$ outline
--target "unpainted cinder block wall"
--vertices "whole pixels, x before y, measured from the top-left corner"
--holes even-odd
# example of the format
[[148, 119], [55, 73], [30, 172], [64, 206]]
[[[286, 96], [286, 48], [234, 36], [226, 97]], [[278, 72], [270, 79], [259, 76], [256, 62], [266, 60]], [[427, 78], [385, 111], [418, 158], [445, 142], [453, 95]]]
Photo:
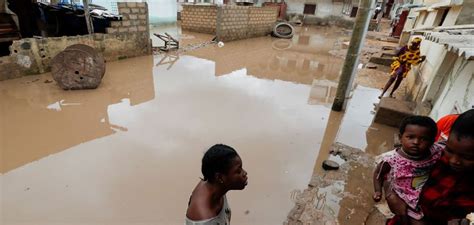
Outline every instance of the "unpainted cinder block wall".
[[216, 34], [217, 12], [217, 5], [183, 5], [183, 9], [181, 12], [181, 26], [183, 30], [185, 30], [202, 33], [212, 34]]
[[271, 6], [264, 7], [242, 6], [221, 6], [218, 14], [217, 33], [216, 35], [220, 41], [230, 41], [262, 36], [270, 34], [277, 20], [278, 12], [278, 8]]
[[278, 7], [250, 7], [249, 18], [249, 29], [247, 35], [250, 37], [259, 36], [263, 36], [268, 34], [272, 32], [273, 26], [274, 26], [278, 16]]
[[224, 41], [238, 40], [247, 38], [247, 34], [249, 29], [249, 7], [245, 6], [224, 6], [218, 9], [222, 11], [218, 18], [217, 32], [216, 36], [217, 36], [219, 40]]
[[226, 5], [222, 6], [212, 5], [183, 5], [183, 10], [181, 13], [181, 23], [182, 29], [195, 32], [212, 34], [217, 36], [220, 41], [228, 41], [237, 40], [267, 35], [271, 33], [277, 19], [278, 13], [278, 8], [270, 6], [264, 7], [242, 6]]
[[106, 28], [106, 32], [110, 34], [132, 32], [148, 32], [148, 10], [147, 3], [143, 2], [118, 2], [117, 5], [120, 15], [122, 15], [122, 21], [111, 21], [111, 27]]
[[28, 75], [33, 75], [48, 72], [52, 69], [50, 65], [52, 58], [67, 47], [74, 44], [85, 44], [90, 46], [102, 53], [106, 61], [111, 61], [151, 54], [151, 45], [148, 24], [148, 11], [146, 3], [127, 2], [118, 4], [119, 11], [123, 13], [123, 21], [116, 21], [112, 22], [112, 27], [107, 28], [107, 34], [97, 33], [91, 35], [71, 36], [44, 38], [25, 38], [14, 42], [10, 48], [10, 56], [0, 57], [0, 80], [12, 79]]

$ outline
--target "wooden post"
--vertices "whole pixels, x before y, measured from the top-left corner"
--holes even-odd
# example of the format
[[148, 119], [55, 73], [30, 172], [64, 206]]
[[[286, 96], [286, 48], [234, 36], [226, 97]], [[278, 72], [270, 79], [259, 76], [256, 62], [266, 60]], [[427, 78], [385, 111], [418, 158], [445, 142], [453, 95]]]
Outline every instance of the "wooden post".
[[84, 10], [84, 14], [86, 22], [88, 33], [91, 34], [95, 31], [94, 30], [91, 18], [90, 19], [89, 6], [89, 0], [83, 0]]

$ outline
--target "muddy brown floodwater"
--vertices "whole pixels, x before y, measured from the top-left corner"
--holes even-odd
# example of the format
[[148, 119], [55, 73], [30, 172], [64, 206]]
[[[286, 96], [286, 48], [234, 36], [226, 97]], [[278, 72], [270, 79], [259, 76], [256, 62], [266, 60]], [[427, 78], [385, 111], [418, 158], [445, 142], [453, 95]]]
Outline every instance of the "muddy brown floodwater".
[[[50, 73], [0, 82], [1, 200], [1, 222], [6, 225], [29, 224], [33, 225], [66, 224], [151, 224], [174, 225], [182, 224], [190, 193], [200, 177], [200, 161], [205, 149], [216, 143], [224, 143], [235, 147], [243, 159], [244, 167], [249, 173], [249, 185], [245, 191], [230, 193], [228, 197], [233, 210], [232, 225], [281, 225], [294, 205], [293, 192], [306, 188], [314, 173], [318, 173], [320, 162], [328, 157], [329, 147], [335, 140], [376, 155], [390, 147], [394, 129], [371, 125], [373, 105], [380, 90], [358, 86], [350, 103], [346, 114], [331, 112], [330, 105], [335, 93], [337, 78], [342, 65], [342, 59], [335, 58], [327, 52], [340, 46], [339, 37], [346, 35], [334, 28], [300, 28], [293, 39], [287, 40], [264, 37], [226, 43], [222, 48], [212, 45], [178, 55], [173, 53], [142, 57], [107, 63], [107, 70], [101, 86], [97, 90], [63, 91], [53, 82]], [[213, 36], [178, 31], [183, 45], [209, 41]]]

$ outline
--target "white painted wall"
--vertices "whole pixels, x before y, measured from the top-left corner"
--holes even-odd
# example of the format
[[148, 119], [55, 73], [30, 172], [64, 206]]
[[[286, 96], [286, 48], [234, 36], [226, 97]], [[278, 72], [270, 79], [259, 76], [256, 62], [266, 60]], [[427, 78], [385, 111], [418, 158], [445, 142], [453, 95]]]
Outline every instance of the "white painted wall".
[[151, 24], [164, 23], [172, 23], [177, 21], [177, 4], [176, 0], [147, 0], [149, 9], [149, 20]]
[[445, 86], [442, 90], [442, 93], [440, 97], [435, 103], [431, 112], [430, 116], [436, 120], [443, 116], [454, 112], [455, 111], [459, 112], [463, 112], [471, 108], [474, 104], [474, 61], [469, 61], [461, 57], [456, 60], [454, 67], [453, 72], [446, 75], [450, 77], [449, 78]]
[[[441, 18], [444, 11], [442, 10], [438, 10], [428, 11], [424, 10], [419, 12], [419, 18], [416, 20], [415, 29], [426, 28], [428, 28], [438, 26], [438, 24]], [[426, 20], [425, 18], [426, 16]]]
[[419, 12], [412, 9], [411, 9], [408, 15], [407, 19], [405, 23], [404, 28], [403, 30], [406, 31], [413, 29], [415, 25], [416, 20], [419, 15]]
[[316, 4], [316, 7], [315, 16], [320, 17], [326, 17], [332, 15], [341, 16], [342, 14], [343, 4], [341, 3], [333, 3], [332, 0], [288, 0], [287, 3], [288, 7], [287, 9], [287, 13], [295, 13], [302, 14], [304, 10], [304, 5], [307, 4]]
[[421, 25], [422, 28], [431, 27], [433, 26], [437, 15], [438, 14], [438, 10], [433, 10], [435, 11], [428, 12], [428, 15], [426, 20], [424, 24]]
[[287, 13], [295, 13], [302, 14], [304, 9], [304, 5], [305, 1], [303, 0], [288, 0], [287, 5]]
[[[429, 100], [432, 102], [433, 96], [435, 96], [438, 90], [430, 90], [431, 85], [436, 76], [438, 76], [436, 81], [438, 82], [434, 87], [437, 85], [436, 89], [439, 89], [439, 81], [442, 80], [439, 76], [445, 76], [445, 74], [439, 74], [438, 72], [445, 59], [445, 55], [448, 53], [444, 46], [427, 40], [423, 40], [421, 44], [420, 50], [422, 55], [426, 56], [426, 59], [423, 63], [416, 66], [413, 66], [406, 79], [407, 85], [407, 96], [411, 96], [408, 100], [417, 102]], [[428, 92], [429, 94], [428, 98], [427, 96]]]
[[443, 22], [442, 26], [454, 26], [456, 22], [457, 18], [461, 12], [462, 6], [454, 6], [453, 8], [452, 6], [446, 17], [444, 22]]
[[426, 59], [424, 63], [422, 68], [420, 68], [421, 74], [422, 72], [422, 77], [424, 81], [430, 81], [434, 78], [434, 73], [438, 68], [444, 58], [444, 54], [445, 55], [447, 51], [443, 45], [433, 42], [424, 40], [421, 45], [420, 48], [421, 55], [425, 55]]

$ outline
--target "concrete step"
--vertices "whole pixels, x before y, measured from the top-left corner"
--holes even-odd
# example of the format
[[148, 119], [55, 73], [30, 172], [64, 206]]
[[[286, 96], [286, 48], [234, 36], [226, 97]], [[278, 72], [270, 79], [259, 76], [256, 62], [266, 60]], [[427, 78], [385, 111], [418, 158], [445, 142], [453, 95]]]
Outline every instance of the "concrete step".
[[415, 102], [404, 101], [393, 98], [387, 97], [383, 97], [378, 105], [376, 113], [374, 118], [374, 122], [377, 123], [383, 124], [394, 127], [398, 127], [400, 123], [405, 117], [410, 116], [416, 114], [414, 113], [416, 106]]

